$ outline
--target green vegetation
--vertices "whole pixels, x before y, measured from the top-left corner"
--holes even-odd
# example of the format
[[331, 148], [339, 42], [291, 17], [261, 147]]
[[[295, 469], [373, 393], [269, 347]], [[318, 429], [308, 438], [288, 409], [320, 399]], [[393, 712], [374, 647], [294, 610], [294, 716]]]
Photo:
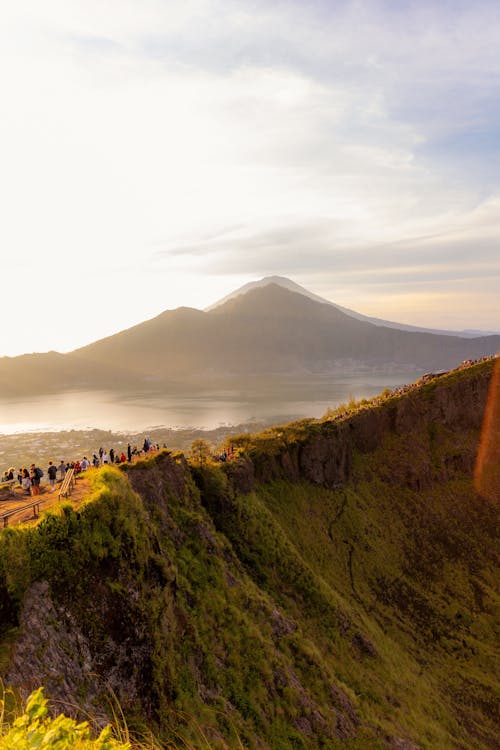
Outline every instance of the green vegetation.
[[285, 446], [300, 444], [321, 432], [321, 427], [333, 423], [346, 420], [364, 413], [397, 405], [404, 398], [416, 396], [425, 400], [431, 400], [437, 389], [446, 389], [457, 383], [462, 386], [481, 377], [489, 378], [492, 373], [495, 360], [491, 358], [471, 366], [454, 369], [441, 376], [422, 378], [414, 383], [394, 390], [387, 388], [379, 394], [369, 399], [364, 398], [358, 401], [351, 397], [347, 403], [343, 403], [334, 408], [328, 408], [322, 420], [310, 419], [303, 419], [283, 425], [273, 425], [257, 433], [244, 433], [232, 436], [225, 441], [238, 447], [241, 452], [254, 457], [260, 454], [271, 454], [281, 451]]
[[210, 461], [212, 452], [210, 446], [206, 440], [200, 438], [195, 440], [191, 445], [190, 454], [191, 459], [194, 463], [200, 467], [203, 467]]
[[[47, 701], [43, 694], [43, 690], [40, 688], [29, 697], [24, 712], [13, 721], [12, 725], [2, 722], [0, 726], [0, 749], [5, 750], [42, 750], [46, 748], [52, 750], [130, 750], [130, 744], [120, 742], [113, 738], [110, 724], [104, 728], [97, 738], [93, 739], [87, 722], [78, 723], [73, 719], [60, 714], [55, 719], [49, 716]], [[0, 701], [0, 705], [3, 713], [4, 701]]]
[[[5, 750], [157, 750], [165, 748], [172, 750], [195, 750], [199, 749], [210, 750], [211, 745], [200, 728], [199, 739], [194, 745], [181, 739], [174, 742], [160, 743], [150, 734], [144, 737], [136, 737], [131, 735], [123, 716], [119, 711], [114, 717], [112, 723], [97, 731], [93, 731], [88, 721], [79, 722], [61, 712], [56, 716], [51, 716], [49, 703], [44, 694], [43, 688], [39, 688], [28, 697], [24, 708], [20, 708], [11, 690], [4, 692], [4, 698], [0, 700], [0, 749]], [[238, 738], [235, 747], [244, 749]]]
[[[496, 747], [498, 684], [495, 674], [497, 589], [493, 571], [498, 516], [495, 505], [474, 493], [470, 468], [479, 435], [476, 412], [488, 370], [480, 364], [474, 371], [448, 375], [405, 396], [388, 396], [370, 409], [363, 403], [350, 420], [303, 421], [238, 442], [240, 459], [219, 465], [197, 459], [189, 466], [182, 454], [161, 453], [122, 470], [105, 468], [95, 474], [89, 499], [78, 510], [66, 503], [31, 527], [11, 527], [0, 533], [0, 654], [3, 674], [11, 685], [45, 686], [48, 696], [76, 703], [103, 722], [110, 688], [117, 697], [132, 733], [151, 731], [164, 742], [197, 747], [225, 747], [369, 750], [416, 745], [424, 750], [485, 750]], [[325, 469], [337, 454], [347, 457], [340, 482]], [[304, 479], [313, 465], [314, 482]]]

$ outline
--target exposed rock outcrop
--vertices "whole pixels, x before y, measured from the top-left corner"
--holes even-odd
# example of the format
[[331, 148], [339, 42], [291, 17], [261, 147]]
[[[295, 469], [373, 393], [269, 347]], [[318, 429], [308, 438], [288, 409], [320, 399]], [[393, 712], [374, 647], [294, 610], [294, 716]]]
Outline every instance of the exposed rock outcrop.
[[[378, 406], [371, 406], [345, 418], [328, 420], [317, 424], [303, 435], [288, 444], [285, 439], [280, 447], [250, 448], [245, 456], [234, 465], [228, 465], [227, 472], [238, 491], [249, 491], [256, 483], [282, 479], [295, 481], [303, 480], [333, 488], [352, 479], [355, 453], [365, 454], [374, 452], [383, 442], [392, 437], [409, 450], [400, 450], [388, 472], [398, 483], [402, 481], [414, 489], [420, 489], [435, 480], [446, 481], [458, 471], [472, 471], [476, 457], [478, 444], [478, 431], [481, 427], [487, 401], [493, 366], [491, 361], [486, 367], [472, 368], [469, 377], [458, 378], [453, 374], [409, 391]], [[453, 439], [455, 446], [442, 460], [439, 465], [432, 465], [433, 440]]]

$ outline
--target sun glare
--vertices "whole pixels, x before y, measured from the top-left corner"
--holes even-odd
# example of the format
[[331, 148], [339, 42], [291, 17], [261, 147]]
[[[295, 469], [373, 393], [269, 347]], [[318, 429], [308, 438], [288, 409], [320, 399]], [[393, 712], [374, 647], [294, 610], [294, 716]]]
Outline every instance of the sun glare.
[[489, 391], [489, 395], [484, 418], [482, 432], [475, 473], [475, 485], [479, 494], [492, 500], [500, 500], [500, 358], [497, 357]]

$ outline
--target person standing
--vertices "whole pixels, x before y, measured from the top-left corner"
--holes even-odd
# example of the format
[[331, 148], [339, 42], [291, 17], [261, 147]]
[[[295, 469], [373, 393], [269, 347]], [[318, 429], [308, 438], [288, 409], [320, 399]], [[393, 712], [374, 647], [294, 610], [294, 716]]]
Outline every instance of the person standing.
[[24, 468], [22, 472], [22, 481], [21, 483], [23, 488], [27, 493], [29, 496], [31, 493], [31, 482], [30, 475], [27, 468]]
[[31, 466], [31, 470], [30, 474], [32, 493], [34, 496], [40, 494], [40, 484], [43, 473], [41, 469], [32, 464]]
[[66, 466], [65, 462], [61, 459], [59, 466], [57, 468], [60, 474], [60, 478], [61, 482], [64, 478], [66, 473]]
[[109, 451], [109, 455], [110, 463], [112, 463], [113, 465], [115, 458], [115, 453], [114, 448], [111, 448]]
[[56, 477], [57, 473], [57, 468], [53, 463], [52, 461], [49, 461], [49, 465], [47, 471], [48, 476], [49, 480], [49, 484], [51, 488], [50, 492], [53, 492], [55, 488]]
[[132, 458], [132, 451], [130, 443], [127, 446], [127, 452], [128, 462], [131, 462]]

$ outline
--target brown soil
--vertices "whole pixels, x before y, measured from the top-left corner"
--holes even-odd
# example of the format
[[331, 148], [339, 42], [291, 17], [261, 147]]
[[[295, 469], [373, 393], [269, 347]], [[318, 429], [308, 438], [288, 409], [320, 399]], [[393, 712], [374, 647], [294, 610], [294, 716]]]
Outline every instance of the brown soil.
[[[70, 501], [75, 507], [79, 506], [84, 498], [88, 493], [90, 486], [90, 480], [93, 473], [96, 469], [91, 467], [84, 473], [78, 475], [70, 496], [67, 498], [59, 498], [59, 492], [60, 482], [57, 482], [54, 490], [52, 493], [48, 485], [42, 485], [40, 496], [40, 513], [55, 506], [62, 501]], [[13, 497], [0, 501], [0, 529], [3, 528], [3, 522], [1, 515], [17, 508], [21, 508], [35, 500], [37, 496], [28, 496], [25, 491], [18, 486], [13, 489]], [[34, 514], [34, 508], [29, 508], [13, 516], [8, 519], [8, 526], [14, 526], [22, 523], [27, 524], [34, 523], [39, 519], [39, 515]], [[143, 458], [143, 454], [132, 457], [132, 464]]]
[[[40, 495], [38, 497], [40, 501], [40, 513], [55, 506], [64, 500], [69, 500], [77, 507], [81, 503], [84, 496], [88, 493], [90, 482], [90, 475], [80, 475], [77, 479], [71, 494], [68, 498], [59, 498], [59, 482], [52, 493], [47, 486], [42, 486]], [[17, 508], [21, 508], [26, 505], [36, 500], [37, 496], [28, 496], [21, 488], [16, 487], [13, 493], [13, 497], [0, 502], [0, 527], [3, 527], [3, 519], [1, 519], [1, 515]], [[34, 508], [29, 508], [9, 518], [8, 525], [13, 526], [23, 523], [29, 523], [36, 522], [39, 516], [34, 514]]]

